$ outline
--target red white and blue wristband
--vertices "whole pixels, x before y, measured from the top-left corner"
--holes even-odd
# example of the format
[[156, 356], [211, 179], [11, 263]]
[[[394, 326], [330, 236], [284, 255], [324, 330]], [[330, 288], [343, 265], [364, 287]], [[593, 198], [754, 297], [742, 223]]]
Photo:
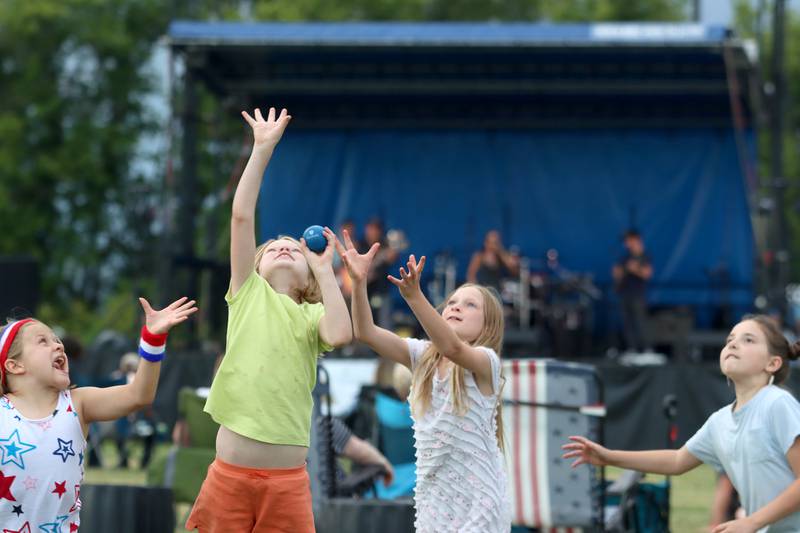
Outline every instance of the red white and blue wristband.
[[155, 334], [149, 331], [146, 326], [142, 326], [139, 348], [139, 355], [146, 360], [150, 362], [159, 362], [163, 360], [166, 354], [165, 350], [167, 337], [167, 333], [161, 334]]

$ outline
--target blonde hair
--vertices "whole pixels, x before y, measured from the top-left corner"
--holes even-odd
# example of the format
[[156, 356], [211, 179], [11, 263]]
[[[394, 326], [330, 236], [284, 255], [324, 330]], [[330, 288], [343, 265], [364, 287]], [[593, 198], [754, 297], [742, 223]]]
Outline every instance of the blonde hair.
[[[321, 289], [310, 267], [306, 286], [297, 288], [295, 294], [290, 296], [296, 296], [299, 300], [311, 303], [318, 303], [322, 301]], [[279, 240], [288, 240], [300, 246], [300, 242], [291, 236], [280, 235], [276, 238], [270, 239], [258, 246], [255, 252], [255, 264], [254, 262], [255, 271], [260, 275], [259, 265], [267, 247], [272, 243]]]
[[[22, 346], [22, 332], [29, 326], [36, 322], [29, 322], [22, 325], [17, 332], [15, 337], [10, 346], [8, 351], [7, 360], [16, 360], [21, 356], [23, 351]], [[0, 380], [0, 395], [12, 392], [9, 387], [4, 386], [2, 380]], [[9, 320], [7, 324], [0, 329], [0, 337], [11, 324], [16, 321]], [[3, 374], [6, 378], [6, 383], [8, 383], [9, 374], [5, 368], [2, 369]]]
[[[503, 341], [504, 327], [504, 317], [502, 305], [496, 296], [486, 287], [476, 284], [467, 283], [462, 285], [444, 300], [445, 304], [457, 290], [470, 287], [477, 289], [483, 297], [483, 309], [484, 319], [483, 326], [478, 336], [470, 345], [491, 348], [500, 356]], [[412, 388], [410, 402], [415, 415], [420, 416], [427, 412], [431, 403], [433, 377], [443, 356], [431, 342], [422, 355], [412, 375]], [[463, 417], [468, 411], [468, 400], [465, 381], [465, 368], [455, 365], [451, 384], [451, 394], [455, 414]], [[504, 450], [504, 440], [502, 418], [502, 406], [501, 393], [504, 380], [501, 369], [500, 390], [494, 391], [497, 395], [496, 427], [496, 436], [500, 449]]]

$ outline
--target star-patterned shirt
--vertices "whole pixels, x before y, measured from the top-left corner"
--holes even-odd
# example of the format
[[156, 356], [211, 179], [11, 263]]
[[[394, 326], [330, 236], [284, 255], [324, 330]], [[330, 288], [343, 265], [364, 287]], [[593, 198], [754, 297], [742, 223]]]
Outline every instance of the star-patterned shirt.
[[83, 463], [86, 443], [78, 416], [74, 409], [69, 389], [60, 393], [56, 408], [51, 415], [43, 419], [33, 420], [24, 417], [6, 396], [0, 397], [0, 529], [11, 532], [78, 532], [80, 503], [79, 492], [84, 473]]

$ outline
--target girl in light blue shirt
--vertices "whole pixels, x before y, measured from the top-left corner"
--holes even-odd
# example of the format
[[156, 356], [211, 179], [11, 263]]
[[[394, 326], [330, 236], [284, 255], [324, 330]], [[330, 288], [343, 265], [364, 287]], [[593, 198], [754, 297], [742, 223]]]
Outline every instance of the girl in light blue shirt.
[[680, 450], [659, 450], [638, 452], [610, 450], [581, 436], [570, 436], [571, 443], [564, 445], [564, 458], [576, 458], [572, 467], [587, 463], [599, 466], [609, 465], [646, 472], [673, 475], [685, 473], [704, 462], [727, 474], [740, 495], [747, 517], [719, 524], [712, 533], [779, 533], [800, 532], [800, 445], [797, 439], [800, 434], [800, 404], [789, 392], [776, 386], [784, 382], [789, 375], [789, 360], [797, 359], [800, 352], [800, 343], [790, 345], [771, 318], [763, 315], [752, 315], [746, 317], [733, 328], [720, 354], [720, 368], [735, 388], [736, 400], [711, 415], [698, 432]]

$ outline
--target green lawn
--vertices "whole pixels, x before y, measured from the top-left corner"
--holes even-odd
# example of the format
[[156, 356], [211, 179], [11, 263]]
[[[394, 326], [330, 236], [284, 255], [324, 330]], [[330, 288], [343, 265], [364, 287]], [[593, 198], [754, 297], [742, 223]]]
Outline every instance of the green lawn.
[[[695, 533], [706, 531], [716, 480], [716, 475], [712, 469], [704, 464], [700, 467], [681, 476], [671, 478], [671, 500], [670, 523], [672, 531], [682, 533]], [[665, 478], [662, 476], [648, 475], [645, 481], [662, 482]], [[607, 477], [614, 477], [613, 469], [608, 469]]]
[[[703, 531], [707, 524], [716, 478], [712, 469], [704, 465], [682, 476], [672, 478], [671, 509], [671, 531], [683, 533], [697, 533]], [[140, 452], [136, 448], [132, 453], [132, 468], [128, 469], [111, 468], [117, 464], [117, 454], [111, 443], [103, 446], [104, 468], [87, 468], [85, 479], [85, 484], [112, 484], [145, 485], [145, 472], [137, 468]], [[181, 505], [176, 508], [177, 526], [181, 525], [189, 510], [188, 506]], [[661, 481], [664, 477], [656, 476], [648, 476], [647, 480]], [[615, 469], [608, 469], [607, 474], [609, 478], [615, 477]], [[176, 527], [176, 532], [183, 531], [182, 527]]]
[[716, 474], [711, 467], [702, 464], [702, 466], [682, 476], [673, 478], [673, 492], [671, 510], [671, 530], [677, 532], [694, 532], [705, 531], [708, 522], [716, 481]]

